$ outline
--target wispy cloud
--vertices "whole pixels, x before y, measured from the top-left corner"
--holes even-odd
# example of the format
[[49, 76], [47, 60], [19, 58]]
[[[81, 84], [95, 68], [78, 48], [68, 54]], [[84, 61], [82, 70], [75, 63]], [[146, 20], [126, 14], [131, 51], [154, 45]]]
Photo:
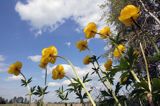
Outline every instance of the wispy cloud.
[[36, 55], [32, 56], [28, 56], [27, 58], [32, 61], [35, 62], [40, 62], [41, 56], [42, 55]]
[[68, 80], [63, 80], [61, 83], [57, 82], [50, 82], [49, 81], [48, 86], [53, 87], [59, 87], [63, 85], [64, 86], [70, 84], [70, 81]]
[[[99, 24], [103, 24], [98, 21], [100, 20], [104, 10], [99, 7], [105, 1], [101, 0], [66, 0], [27, 0], [27, 3], [23, 3], [20, 1], [18, 1], [15, 7], [15, 9], [19, 14], [22, 20], [27, 21], [29, 21], [31, 25], [34, 29], [43, 30], [41, 29], [45, 30], [49, 28], [50, 29], [54, 29], [58, 27], [65, 22], [69, 18], [73, 20], [82, 27], [83, 27], [89, 22], [93, 21]], [[107, 11], [107, 7], [103, 9]], [[40, 34], [42, 33], [37, 33]], [[89, 7], [91, 8], [88, 8]], [[104, 25], [104, 22], [103, 23]]]
[[7, 71], [8, 66], [5, 62], [5, 60], [6, 60], [4, 55], [0, 55], [0, 72], [4, 72]]
[[65, 45], [69, 47], [71, 46], [71, 42], [65, 42]]
[[12, 75], [13, 76], [9, 76], [7, 79], [7, 81], [11, 81], [18, 80], [22, 79], [23, 77], [19, 75], [20, 76], [16, 76]]
[[[88, 65], [83, 67], [74, 66], [77, 72], [80, 77], [83, 77], [86, 73], [94, 71], [92, 69], [92, 65]], [[62, 64], [64, 68], [66, 75], [66, 76], [70, 77], [74, 77], [75, 76], [73, 71], [70, 65], [66, 64]], [[48, 74], [51, 74], [54, 67], [55, 69], [56, 65], [52, 66], [48, 66], [47, 68], [48, 70]]]
[[8, 65], [4, 63], [0, 62], [0, 72], [6, 72], [8, 68]]
[[0, 55], [0, 62], [1, 62], [5, 61], [5, 57], [2, 55]]

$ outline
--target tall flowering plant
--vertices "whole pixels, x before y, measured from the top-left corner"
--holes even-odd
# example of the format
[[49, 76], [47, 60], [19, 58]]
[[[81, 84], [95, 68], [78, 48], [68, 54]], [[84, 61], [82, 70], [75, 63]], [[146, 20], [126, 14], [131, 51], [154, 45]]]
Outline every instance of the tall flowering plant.
[[[42, 50], [42, 55], [39, 66], [40, 67], [45, 70], [45, 79], [43, 87], [35, 86], [30, 88], [28, 84], [32, 81], [32, 77], [27, 80], [21, 70], [22, 68], [22, 63], [18, 61], [12, 64], [9, 68], [8, 73], [16, 75], [23, 75], [22, 85], [28, 88], [30, 100], [31, 102], [31, 97], [33, 94], [41, 97], [40, 104], [43, 105], [43, 101], [45, 94], [49, 93], [47, 90], [47, 72], [48, 74], [47, 65], [50, 64], [55, 64], [57, 59], [61, 59], [65, 61], [69, 65], [70, 65], [75, 76], [74, 78], [69, 78], [66, 74], [64, 67], [60, 64], [55, 67], [52, 71], [52, 80], [60, 80], [64, 78], [69, 79], [70, 83], [67, 90], [62, 85], [56, 92], [60, 99], [65, 101], [69, 99], [68, 95], [72, 92], [77, 96], [81, 103], [84, 103], [84, 99], [88, 98], [88, 100], [93, 104], [91, 105], [96, 106], [96, 102], [100, 103], [100, 105], [104, 106], [119, 105], [117, 106], [136, 105], [146, 105], [155, 106], [159, 104], [160, 94], [160, 82], [159, 75], [155, 76], [155, 74], [152, 75], [152, 65], [154, 62], [157, 68], [159, 67], [157, 65], [159, 63], [160, 55], [159, 47], [157, 43], [158, 38], [154, 40], [152, 33], [148, 31], [139, 23], [138, 19], [141, 18], [141, 8], [134, 5], [130, 4], [122, 8], [118, 18], [119, 22], [123, 24], [124, 28], [118, 32], [116, 36], [114, 35], [109, 26], [104, 26], [102, 29], [98, 30], [96, 23], [92, 22], [87, 24], [83, 31], [85, 36], [83, 40], [77, 41], [76, 45], [77, 49], [81, 52], [90, 51], [86, 55], [83, 60], [83, 64], [92, 66], [91, 70], [92, 74], [88, 73], [82, 78], [80, 78], [78, 73], [71, 61], [62, 56], [58, 55], [58, 51], [56, 47], [52, 45]], [[102, 53], [102, 55], [98, 56], [92, 52], [88, 42], [90, 39], [94, 39], [96, 35], [102, 40], [108, 40], [111, 46], [110, 52], [106, 54], [107, 53]], [[88, 78], [94, 74], [100, 79], [98, 81], [102, 84], [105, 89], [101, 90], [100, 91], [99, 101], [95, 101], [91, 95], [94, 86], [89, 90], [86, 86], [87, 83], [93, 81], [93, 79]], [[151, 14], [150, 15], [154, 18], [158, 25], [159, 19]], [[107, 59], [101, 65], [100, 61], [103, 57]], [[119, 79], [115, 81], [116, 74], [119, 74]], [[114, 64], [116, 60], [118, 64]], [[130, 30], [124, 30], [125, 28]], [[140, 0], [141, 4], [143, 2]]]

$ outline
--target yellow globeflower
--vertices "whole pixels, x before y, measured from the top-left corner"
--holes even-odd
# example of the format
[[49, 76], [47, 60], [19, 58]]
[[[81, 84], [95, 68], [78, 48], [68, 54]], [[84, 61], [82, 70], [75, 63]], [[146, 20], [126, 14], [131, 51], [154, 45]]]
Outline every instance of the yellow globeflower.
[[113, 60], [109, 59], [108, 60], [104, 65], [104, 66], [106, 70], [107, 71], [111, 69], [112, 65], [112, 61]]
[[62, 65], [58, 65], [57, 67], [53, 69], [52, 74], [52, 78], [56, 80], [57, 79], [61, 79], [65, 76], [64, 67]]
[[55, 70], [57, 69], [53, 69], [52, 74], [52, 79], [54, 79], [54, 80], [58, 79], [58, 71]]
[[88, 54], [83, 60], [83, 64], [87, 65], [88, 64], [91, 62], [91, 58]]
[[81, 40], [76, 43], [76, 47], [81, 51], [83, 51], [87, 49], [88, 48], [88, 44], [87, 40]]
[[139, 11], [140, 13], [140, 9], [137, 7], [133, 5], [128, 5], [126, 6], [121, 10], [120, 15], [118, 18], [119, 20], [127, 26], [131, 26], [133, 24], [133, 20], [132, 19], [136, 20], [139, 16], [140, 15]]
[[108, 26], [104, 27], [105, 28], [101, 29], [99, 33], [101, 38], [104, 39], [108, 37], [111, 32], [110, 31], [110, 27], [106, 27]]
[[114, 57], [119, 58], [120, 58], [122, 54], [126, 49], [124, 45], [120, 44], [115, 48], [115, 49], [113, 53]]
[[53, 64], [55, 63], [57, 54], [58, 54], [57, 48], [55, 46], [51, 46], [47, 48], [44, 48], [42, 51], [42, 59], [44, 56], [47, 60], [49, 62]]
[[44, 69], [45, 69], [48, 63], [48, 61], [47, 56], [46, 58], [45, 56], [41, 58], [39, 66]]
[[93, 22], [92, 22], [88, 23], [88, 24], [84, 29], [85, 37], [88, 39], [95, 37], [95, 35], [97, 32], [97, 25]]
[[11, 74], [15, 74], [13, 75], [18, 76], [20, 73], [22, 67], [22, 63], [18, 61], [14, 63], [9, 66], [8, 73]]

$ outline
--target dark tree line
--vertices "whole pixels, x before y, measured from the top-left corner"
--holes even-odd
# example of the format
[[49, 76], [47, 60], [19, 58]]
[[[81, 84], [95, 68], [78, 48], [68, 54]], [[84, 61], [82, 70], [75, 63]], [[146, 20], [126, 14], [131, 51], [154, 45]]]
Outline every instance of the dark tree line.
[[26, 99], [28, 98], [18, 97], [14, 97], [11, 99], [6, 99], [2, 97], [0, 97], [0, 104], [8, 104], [17, 103], [21, 103], [28, 104], [30, 102]]

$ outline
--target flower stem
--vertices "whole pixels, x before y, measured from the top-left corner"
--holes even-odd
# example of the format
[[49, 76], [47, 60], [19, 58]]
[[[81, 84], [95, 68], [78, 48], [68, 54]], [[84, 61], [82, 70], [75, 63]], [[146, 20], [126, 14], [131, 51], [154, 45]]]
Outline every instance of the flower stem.
[[90, 94], [86, 88], [86, 87], [78, 75], [78, 73], [77, 73], [75, 68], [71, 62], [72, 61], [70, 61], [67, 59], [61, 56], [55, 56], [58, 57], [64, 60], [70, 65], [73, 70], [74, 73], [80, 82], [86, 93], [87, 93], [88, 97], [90, 100], [93, 106], [97, 106], [96, 105], [93, 99]]
[[144, 51], [141, 43], [140, 42], [140, 46], [142, 54], [144, 59], [146, 71], [147, 75], [148, 85], [150, 92], [152, 92], [151, 85], [150, 77], [148, 67], [148, 65], [145, 54], [144, 55]]
[[[29, 97], [29, 106], [31, 106], [31, 98], [32, 94], [31, 93], [30, 87], [27, 83], [27, 87], [29, 94], [28, 93]], [[21, 71], [20, 73], [24, 79], [26, 82], [27, 80], [25, 76]]]
[[[121, 105], [118, 99], [115, 94], [112, 90], [110, 82], [109, 82], [107, 78], [107, 80], [109, 83], [109, 88], [102, 79], [98, 71], [99, 70], [95, 70], [97, 74], [100, 79], [100, 80], [103, 84], [107, 90], [111, 90], [112, 91], [112, 95], [118, 105], [118, 106], [122, 106]], [[95, 60], [99, 68], [98, 69], [100, 69], [102, 71], [99, 64], [97, 60]], [[95, 69], [97, 69], [95, 65], [96, 64], [92, 63]]]
[[133, 70], [131, 70], [131, 73], [134, 79], [138, 82], [140, 82], [139, 78], [137, 76]]
[[[45, 81], [44, 84], [46, 88], [47, 85], [47, 66], [45, 69]], [[43, 102], [44, 98], [44, 95], [46, 94], [43, 94], [41, 100], [41, 106], [45, 105], [44, 104], [44, 100]]]
[[45, 87], [47, 83], [47, 66], [45, 69]]
[[148, 83], [149, 91], [150, 91], [147, 95], [148, 101], [150, 105], [150, 106], [154, 106], [152, 99], [152, 92], [151, 94], [152, 91], [151, 82], [149, 73], [147, 60], [145, 54], [141, 43], [140, 42], [140, 46], [142, 54], [144, 59], [145, 65], [147, 76]]

